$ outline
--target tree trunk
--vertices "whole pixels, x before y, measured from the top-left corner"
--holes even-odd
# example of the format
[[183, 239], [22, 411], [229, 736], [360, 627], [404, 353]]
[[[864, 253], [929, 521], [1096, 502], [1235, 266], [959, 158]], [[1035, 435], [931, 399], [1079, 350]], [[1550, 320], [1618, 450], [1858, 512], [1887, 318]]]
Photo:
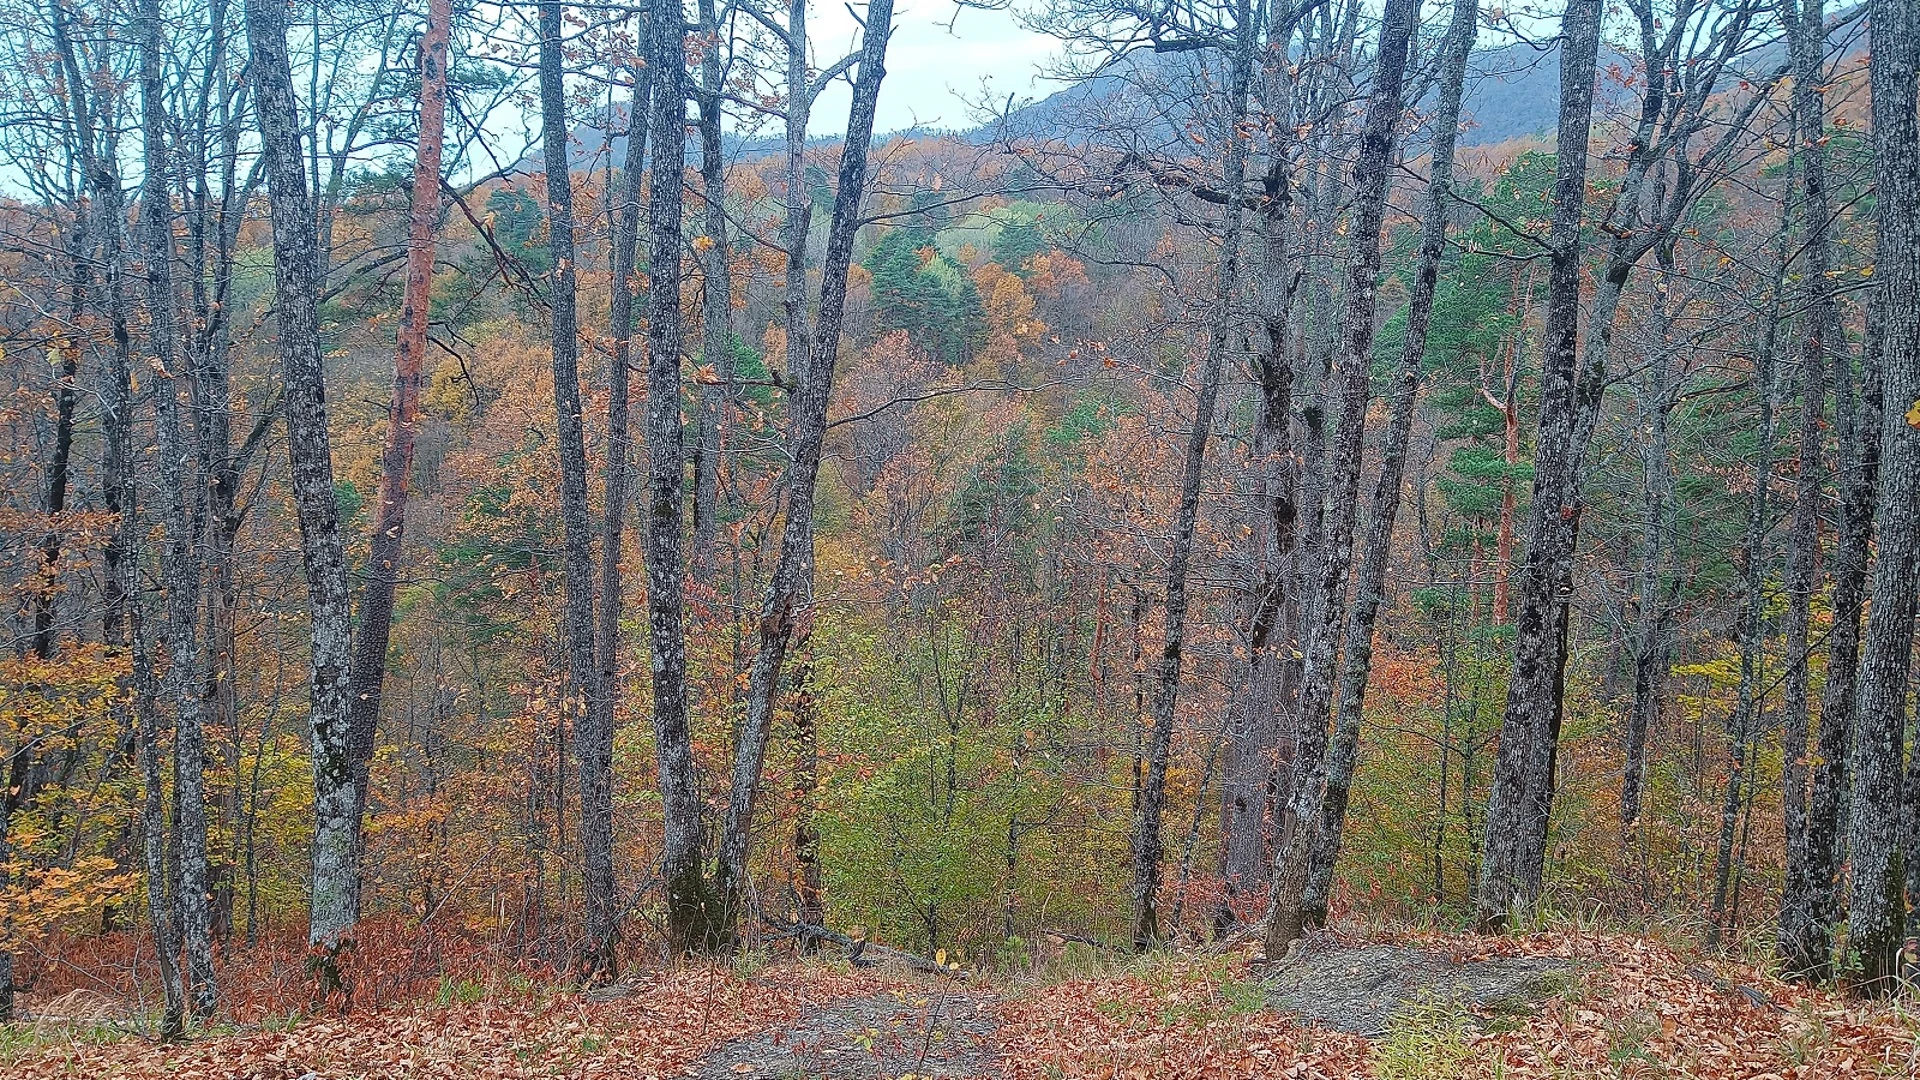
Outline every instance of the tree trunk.
[[1709, 946], [1716, 946], [1726, 922], [1735, 835], [1742, 804], [1751, 739], [1759, 721], [1765, 642], [1764, 611], [1770, 493], [1773, 464], [1775, 370], [1779, 317], [1779, 294], [1786, 277], [1786, 253], [1783, 240], [1781, 262], [1774, 278], [1767, 326], [1753, 379], [1759, 396], [1758, 456], [1753, 466], [1747, 525], [1742, 547], [1742, 602], [1739, 626], [1740, 669], [1735, 707], [1729, 719], [1730, 765], [1723, 807], [1708, 933]]
[[701, 163], [702, 235], [695, 243], [701, 262], [701, 364], [712, 369], [714, 381], [699, 380], [695, 387], [696, 407], [692, 456], [694, 487], [692, 506], [690, 568], [696, 580], [711, 581], [716, 571], [715, 548], [727, 398], [731, 393], [733, 343], [731, 301], [730, 253], [725, 202], [725, 167], [722, 137], [722, 82], [725, 57], [720, 45], [723, 26], [714, 0], [698, 0], [701, 32], [710, 38], [702, 54], [697, 102]]
[[[1851, 983], [1862, 992], [1885, 993], [1895, 989], [1905, 915], [1905, 872], [1902, 865], [1902, 765], [1916, 602], [1914, 582], [1920, 556], [1920, 464], [1920, 131], [1916, 131], [1916, 47], [1920, 45], [1920, 15], [1904, 0], [1872, 0], [1870, 14], [1873, 42], [1870, 64], [1877, 228], [1875, 278], [1881, 283], [1872, 307], [1885, 406], [1882, 417], [1875, 563], [1859, 683], [1851, 766], [1850, 854], [1852, 882], [1848, 929]], [[1920, 789], [1920, 774], [1909, 781]]]
[[[275, 262], [278, 339], [284, 375], [285, 409], [293, 494], [298, 516], [311, 624], [311, 737], [315, 818], [308, 942], [333, 958], [348, 942], [357, 917], [353, 840], [355, 805], [348, 707], [351, 622], [338, 509], [334, 488], [317, 308], [321, 268], [314, 212], [303, 164], [300, 109], [293, 87], [288, 56], [286, 7], [271, 0], [247, 0], [246, 11], [256, 112], [269, 197]], [[323, 990], [339, 970], [322, 969]]]
[[1641, 461], [1643, 514], [1635, 580], [1636, 621], [1631, 648], [1634, 673], [1633, 699], [1625, 733], [1620, 810], [1620, 845], [1624, 855], [1633, 848], [1643, 806], [1648, 738], [1658, 721], [1669, 662], [1668, 626], [1670, 601], [1663, 562], [1672, 530], [1673, 476], [1669, 436], [1671, 411], [1676, 403], [1677, 386], [1673, 374], [1671, 287], [1676, 278], [1671, 245], [1663, 245], [1658, 254], [1665, 285], [1656, 288], [1654, 313], [1656, 341], [1639, 393], [1637, 425], [1643, 433], [1638, 448]]
[[[1291, 317], [1297, 278], [1288, 246], [1293, 201], [1294, 83], [1291, 67], [1270, 50], [1263, 68], [1264, 90], [1275, 133], [1259, 222], [1264, 249], [1255, 287], [1261, 330], [1254, 353], [1256, 400], [1248, 466], [1257, 487], [1251, 518], [1257, 562], [1244, 603], [1248, 618], [1246, 684], [1234, 704], [1222, 767], [1220, 816], [1222, 897], [1214, 915], [1215, 933], [1225, 933], [1240, 916], [1236, 902], [1260, 893], [1269, 856], [1267, 829], [1269, 794], [1281, 738], [1284, 673], [1292, 650], [1276, 648], [1293, 610], [1293, 591], [1287, 587], [1296, 554], [1296, 475], [1291, 450], [1293, 371], [1291, 356]], [[1298, 20], [1276, 11], [1270, 20], [1269, 42], [1291, 41]]]
[[664, 833], [661, 871], [668, 908], [667, 943], [674, 954], [709, 950], [719, 942], [721, 911], [701, 867], [701, 801], [690, 739], [684, 619], [685, 562], [682, 536], [684, 472], [680, 370], [684, 331], [679, 302], [683, 273], [681, 254], [684, 207], [685, 139], [686, 72], [683, 9], [673, 1], [655, 6], [653, 114], [654, 150], [651, 168], [649, 294], [646, 420], [649, 478], [644, 531], [647, 574], [654, 733], [662, 793]]
[[[791, 372], [795, 387], [790, 400], [788, 497], [779, 558], [761, 611], [759, 648], [750, 671], [747, 709], [736, 747], [730, 796], [721, 845], [721, 880], [729, 929], [737, 919], [749, 890], [748, 859], [752, 820], [781, 671], [805, 594], [810, 592], [814, 557], [814, 498], [841, 335], [854, 238], [862, 223], [860, 214], [867, 178], [868, 154], [892, 21], [893, 0], [873, 0], [868, 11], [824, 258], [817, 328], [805, 365]], [[804, 219], [787, 224], [789, 290], [795, 278], [804, 278]], [[796, 135], [789, 129], [790, 154]], [[789, 183], [795, 167], [789, 159]]]
[[188, 389], [175, 341], [173, 218], [164, 91], [162, 26], [157, 0], [144, 0], [139, 11], [141, 75], [146, 166], [140, 217], [152, 362], [156, 370], [154, 397], [161, 480], [163, 541], [161, 568], [165, 586], [165, 639], [168, 657], [161, 692], [174, 709], [174, 786], [178, 887], [175, 897], [193, 1015], [203, 1018], [212, 1014], [216, 999], [210, 932], [203, 695], [207, 684], [202, 676], [198, 629], [201, 572], [191, 499], [203, 481], [192, 466], [196, 455], [180, 416], [180, 398]]
[[[587, 469], [579, 379], [574, 222], [563, 63], [564, 5], [560, 0], [542, 0], [539, 9], [540, 33], [539, 75], [548, 212], [548, 237], [553, 276], [548, 296], [551, 316], [551, 351], [560, 478], [565, 600], [559, 641], [567, 657], [568, 692], [561, 696], [561, 731], [570, 719], [611, 716], [605, 699], [612, 689], [602, 683], [595, 659], [595, 608], [591, 530], [587, 494]], [[580, 826], [585, 864], [587, 923], [580, 950], [590, 977], [600, 977], [611, 963], [612, 925], [611, 820], [599, 814], [590, 826], [584, 805]], [[607, 806], [610, 810], [611, 732], [577, 748], [583, 789], [608, 787]]]
[[353, 908], [357, 917], [361, 909], [360, 887], [364, 879], [364, 825], [369, 792], [369, 772], [380, 714], [416, 436], [430, 308], [430, 288], [436, 249], [434, 232], [439, 214], [447, 71], [450, 55], [451, 0], [428, 0], [426, 28], [420, 46], [419, 128], [408, 224], [406, 269], [395, 356], [394, 380], [383, 447], [365, 584], [362, 589], [352, 661], [349, 699], [350, 759], [354, 789], [352, 839], [355, 862]]
[[1192, 553], [1207, 446], [1215, 418], [1220, 380], [1234, 329], [1230, 317], [1238, 292], [1247, 140], [1244, 131], [1256, 33], [1248, 0], [1238, 0], [1230, 78], [1226, 151], [1222, 190], [1227, 194], [1215, 297], [1216, 309], [1200, 371], [1200, 385], [1183, 464], [1183, 477], [1166, 575], [1164, 644], [1157, 665], [1152, 727], [1132, 832], [1132, 947], [1142, 952], [1162, 940], [1156, 904], [1162, 876], [1161, 822], [1165, 806], [1165, 788], [1183, 655], [1185, 623], [1188, 609], [1187, 580]]
[[[1405, 77], [1410, 44], [1419, 21], [1420, 0], [1390, 0], [1384, 12], [1374, 83], [1354, 170], [1346, 302], [1334, 388], [1340, 407], [1335, 443], [1329, 465], [1329, 497], [1308, 624], [1299, 721], [1302, 735], [1325, 732], [1331, 718], [1339, 629], [1345, 625], [1348, 572], [1352, 556], [1368, 402], [1381, 252], [1380, 239], [1397, 126], [1404, 110]], [[1274, 902], [1266, 937], [1267, 955], [1277, 957], [1318, 917], [1306, 907], [1314, 838], [1329, 789], [1331, 763], [1323, 753], [1313, 772], [1296, 785], [1289, 807], [1283, 814], [1274, 866]]]
[[[1553, 747], [1558, 741], [1565, 654], [1565, 598], [1556, 594], [1559, 562], [1571, 562], [1571, 519], [1575, 517], [1578, 481], [1574, 446], [1579, 368], [1579, 320], [1583, 262], [1580, 223], [1586, 199], [1586, 173], [1602, 6], [1601, 0], [1568, 0], [1562, 28], [1558, 151], [1549, 243], [1552, 249], [1542, 371], [1542, 399], [1527, 555], [1521, 567], [1514, 661], [1485, 828], [1485, 844], [1476, 901], [1481, 922], [1488, 927], [1503, 927], [1515, 908], [1531, 902], [1540, 889]], [[1541, 783], [1542, 758], [1549, 780]]]
[[1478, 0], [1455, 0], [1443, 51], [1439, 103], [1432, 121], [1432, 158], [1417, 265], [1409, 304], [1407, 326], [1390, 408], [1390, 421], [1373, 492], [1359, 575], [1346, 628], [1347, 636], [1336, 728], [1328, 753], [1325, 792], [1318, 816], [1306, 888], [1301, 903], [1306, 924], [1324, 926], [1357, 757], [1376, 621], [1387, 598], [1387, 575], [1418, 391], [1451, 205], [1453, 163], [1468, 60], [1477, 32]]
[[[1782, 0], [1782, 15], [1795, 73], [1791, 92], [1804, 268], [1800, 276], [1809, 289], [1796, 385], [1801, 399], [1801, 427], [1786, 586], [1789, 602], [1786, 636], [1787, 670], [1783, 692], [1783, 814], [1787, 846], [1787, 872], [1779, 914], [1777, 955], [1789, 976], [1815, 981], [1827, 979], [1831, 966], [1830, 899], [1834, 829], [1824, 784], [1817, 778], [1810, 798], [1808, 776], [1827, 768], [1823, 753], [1816, 764], [1809, 758], [1810, 708], [1809, 676], [1811, 607], [1818, 574], [1820, 500], [1823, 496], [1823, 444], [1829, 353], [1845, 355], [1844, 342], [1828, 340], [1839, 324], [1830, 281], [1830, 209], [1826, 181], [1825, 32], [1824, 0]], [[1820, 724], [1823, 744], [1830, 724], [1844, 721], [1844, 709], [1829, 717], [1823, 708]], [[1841, 635], [1846, 614], [1836, 609], [1832, 634]]]
[[622, 565], [624, 518], [631, 488], [632, 435], [630, 413], [630, 379], [636, 256], [645, 161], [651, 119], [653, 68], [647, 61], [657, 23], [652, 11], [643, 14], [639, 40], [642, 61], [633, 65], [634, 83], [628, 114], [627, 148], [622, 169], [623, 190], [614, 234], [610, 308], [609, 393], [605, 499], [596, 652], [600, 693], [591, 698], [574, 741], [579, 763], [581, 804], [579, 818], [587, 912], [587, 939], [576, 964], [587, 981], [617, 978], [619, 907], [612, 855], [612, 757], [619, 686], [620, 619], [623, 603]]

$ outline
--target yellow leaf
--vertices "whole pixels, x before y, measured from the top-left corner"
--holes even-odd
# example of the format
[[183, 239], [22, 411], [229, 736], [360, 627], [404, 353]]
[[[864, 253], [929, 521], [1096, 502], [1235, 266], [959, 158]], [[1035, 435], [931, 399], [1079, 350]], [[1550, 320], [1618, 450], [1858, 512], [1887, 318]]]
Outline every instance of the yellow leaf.
[[1913, 427], [1920, 428], [1920, 401], [1916, 401], [1903, 416], [1906, 423]]
[[711, 249], [715, 246], [715, 241], [711, 236], [703, 235], [697, 237], [693, 240], [692, 245], [695, 250], [703, 253]]

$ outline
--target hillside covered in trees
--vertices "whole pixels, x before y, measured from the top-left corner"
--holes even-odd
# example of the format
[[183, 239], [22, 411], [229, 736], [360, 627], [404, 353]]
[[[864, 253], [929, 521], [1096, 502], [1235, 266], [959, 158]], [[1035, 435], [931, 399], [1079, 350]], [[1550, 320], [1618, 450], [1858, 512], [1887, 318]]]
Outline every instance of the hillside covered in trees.
[[858, 5], [848, 52], [809, 0], [588, 4], [227, 0], [0, 0], [0, 462], [6, 645], [0, 667], [0, 1070], [30, 1075], [1380, 1075], [1909, 1075], [1920, 1061], [1920, 745], [1912, 712], [1920, 527], [1920, 18], [1909, 0], [1555, 0], [1522, 10], [1468, 0], [1023, 0], [973, 4], [1053, 41], [1059, 93], [985, 103], [966, 132], [877, 131], [898, 26], [983, 14]]

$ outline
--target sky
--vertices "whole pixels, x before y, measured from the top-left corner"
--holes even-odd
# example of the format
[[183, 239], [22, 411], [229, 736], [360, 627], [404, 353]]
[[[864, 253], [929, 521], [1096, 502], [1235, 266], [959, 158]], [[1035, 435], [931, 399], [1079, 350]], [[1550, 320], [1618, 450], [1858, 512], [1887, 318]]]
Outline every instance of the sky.
[[[1009, 94], [1022, 99], [1044, 97], [1061, 87], [1038, 75], [1043, 64], [1060, 54], [1059, 42], [1021, 26], [1014, 15], [1005, 11], [957, 10], [952, 0], [897, 0], [894, 34], [890, 43], [875, 129], [883, 134], [916, 126], [955, 129], [973, 127], [980, 121], [973, 106], [984, 98], [1004, 104]], [[858, 25], [840, 0], [822, 0], [808, 15], [816, 42], [816, 63], [824, 67], [858, 45]], [[844, 129], [850, 91], [843, 79], [814, 106], [815, 135], [840, 134]]]

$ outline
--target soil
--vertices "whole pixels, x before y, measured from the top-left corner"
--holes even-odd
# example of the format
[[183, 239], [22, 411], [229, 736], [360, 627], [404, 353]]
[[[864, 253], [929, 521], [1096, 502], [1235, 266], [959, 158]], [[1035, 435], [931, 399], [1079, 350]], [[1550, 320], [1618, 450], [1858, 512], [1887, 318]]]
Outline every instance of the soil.
[[742, 1076], [777, 1080], [893, 1080], [909, 1073], [917, 1077], [966, 1078], [995, 1076], [994, 1033], [999, 1023], [992, 1013], [993, 995], [914, 987], [863, 998], [848, 999], [788, 1027], [741, 1038], [708, 1055], [691, 1075], [704, 1080], [741, 1080]]
[[1263, 978], [1271, 1007], [1327, 1029], [1376, 1038], [1387, 1034], [1395, 1017], [1412, 1008], [1435, 1005], [1466, 1008], [1484, 1021], [1494, 1017], [1531, 1014], [1534, 1003], [1565, 990], [1575, 969], [1570, 961], [1548, 957], [1499, 957], [1459, 958], [1407, 946], [1316, 944], [1303, 943], [1304, 947], [1267, 970]]

